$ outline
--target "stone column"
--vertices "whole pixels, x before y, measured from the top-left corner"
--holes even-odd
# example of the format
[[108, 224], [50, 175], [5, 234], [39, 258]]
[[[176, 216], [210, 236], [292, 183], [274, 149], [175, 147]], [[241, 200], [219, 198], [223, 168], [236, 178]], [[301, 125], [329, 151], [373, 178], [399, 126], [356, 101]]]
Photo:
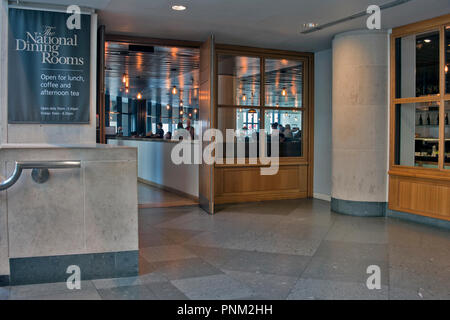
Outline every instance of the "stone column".
[[347, 32], [336, 36], [333, 41], [333, 74], [332, 139], [332, 210], [339, 213], [362, 216], [384, 216], [386, 212], [387, 200], [387, 175], [388, 137], [388, 85], [389, 81], [388, 54], [388, 34], [383, 31], [362, 30]]

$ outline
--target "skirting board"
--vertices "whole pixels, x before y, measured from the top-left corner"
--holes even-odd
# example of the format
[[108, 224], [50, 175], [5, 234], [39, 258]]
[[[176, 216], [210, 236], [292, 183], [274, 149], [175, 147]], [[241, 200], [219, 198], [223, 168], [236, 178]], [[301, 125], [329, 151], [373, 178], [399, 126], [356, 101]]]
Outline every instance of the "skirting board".
[[329, 202], [331, 202], [331, 195], [329, 195], [318, 193], [314, 193], [313, 196], [316, 199], [323, 200]]
[[67, 273], [67, 267], [74, 265], [80, 268], [82, 281], [87, 280], [130, 277], [138, 275], [139, 261], [139, 251], [127, 251], [125, 252], [115, 252], [57, 256], [40, 257], [18, 258], [10, 258], [10, 275], [9, 280], [11, 286], [33, 284], [49, 283], [66, 282], [70, 274]]
[[198, 202], [199, 200], [199, 198], [181, 191], [176, 189], [175, 189], [162, 185], [146, 180], [147, 179], [138, 178], [138, 182], [157, 188], [165, 191], [173, 193], [182, 197], [184, 197], [192, 200], [193, 201]]

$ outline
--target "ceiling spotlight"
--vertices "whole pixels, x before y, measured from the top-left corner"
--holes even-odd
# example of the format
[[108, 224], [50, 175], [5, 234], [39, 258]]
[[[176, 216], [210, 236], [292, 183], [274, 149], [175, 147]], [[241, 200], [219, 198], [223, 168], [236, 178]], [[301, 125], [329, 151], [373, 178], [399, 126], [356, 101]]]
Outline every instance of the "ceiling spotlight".
[[137, 95], [137, 99], [140, 100], [142, 99], [142, 94], [139, 92]]
[[196, 114], [197, 113], [197, 109], [194, 109], [194, 113]]
[[283, 97], [284, 96], [287, 96], [287, 92], [286, 88], [283, 88], [281, 93]]
[[178, 93], [177, 87], [175, 86], [173, 86], [172, 90], [172, 94], [175, 95]]
[[448, 73], [449, 69], [449, 66], [447, 65], [445, 65], [444, 69], [445, 73]]
[[425, 39], [424, 42], [427, 43], [431, 43], [431, 40], [429, 39]]
[[243, 94], [242, 98], [242, 102], [243, 100], [245, 102], [247, 99], [246, 94]]
[[169, 108], [171, 108], [169, 104], [167, 104], [166, 109], [169, 110], [171, 109]]
[[311, 23], [307, 23], [303, 24], [303, 28], [304, 28], [308, 29], [317, 27], [318, 25], [317, 23], [309, 22]]
[[186, 6], [180, 5], [173, 5], [172, 8], [173, 10], [178, 11], [182, 11], [186, 10]]

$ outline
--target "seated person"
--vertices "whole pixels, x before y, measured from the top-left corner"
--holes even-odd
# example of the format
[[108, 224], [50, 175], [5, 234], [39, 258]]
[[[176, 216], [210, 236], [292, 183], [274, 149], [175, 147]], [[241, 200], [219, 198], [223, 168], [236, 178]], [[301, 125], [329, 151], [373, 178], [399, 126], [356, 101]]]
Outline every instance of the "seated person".
[[164, 135], [164, 139], [167, 140], [171, 140], [172, 138], [172, 134], [170, 131], [168, 132]]
[[187, 121], [187, 127], [185, 129], [190, 133], [192, 141], [193, 140], [194, 140], [195, 135], [195, 131], [194, 127], [191, 126], [191, 121], [189, 118]]
[[284, 131], [284, 136], [285, 134], [286, 139], [291, 139], [293, 138], [292, 129], [291, 131], [291, 126], [288, 124], [287, 124]]
[[160, 121], [157, 125], [156, 133], [154, 134], [151, 132], [147, 133], [146, 137], [148, 138], [152, 138], [163, 139], [164, 137], [164, 130], [162, 129], [163, 125]]

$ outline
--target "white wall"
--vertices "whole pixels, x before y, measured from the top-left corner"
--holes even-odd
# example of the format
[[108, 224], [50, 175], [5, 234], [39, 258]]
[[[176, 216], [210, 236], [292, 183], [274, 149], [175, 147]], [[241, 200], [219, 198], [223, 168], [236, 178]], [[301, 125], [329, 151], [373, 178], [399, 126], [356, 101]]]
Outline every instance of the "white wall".
[[[145, 180], [173, 189], [177, 190], [195, 197], [199, 197], [199, 165], [194, 164], [190, 165], [185, 164], [175, 165], [171, 158], [172, 149], [178, 144], [174, 143], [161, 141], [127, 140], [121, 140], [109, 139], [107, 144], [131, 147], [137, 148], [138, 152], [138, 177]], [[191, 153], [194, 154], [194, 147]]]
[[314, 197], [326, 200], [331, 200], [331, 154], [332, 124], [332, 50], [330, 49], [315, 53], [315, 100], [314, 157]]

